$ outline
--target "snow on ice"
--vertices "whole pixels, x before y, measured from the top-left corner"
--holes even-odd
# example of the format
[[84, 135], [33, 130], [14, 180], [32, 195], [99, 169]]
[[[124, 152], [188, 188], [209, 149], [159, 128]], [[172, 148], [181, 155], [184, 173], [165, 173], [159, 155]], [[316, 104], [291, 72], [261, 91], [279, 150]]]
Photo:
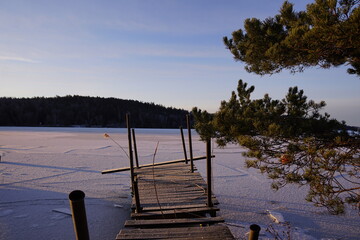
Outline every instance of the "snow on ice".
[[[74, 239], [72, 220], [69, 211], [68, 193], [78, 188], [86, 193], [85, 202], [91, 239], [114, 239], [126, 220], [130, 218], [130, 185], [128, 172], [101, 175], [102, 170], [129, 166], [128, 159], [122, 150], [108, 139], [102, 137], [106, 132], [122, 147], [127, 148], [126, 129], [49, 128], [26, 128], [0, 127], [0, 239]], [[213, 152], [216, 156], [213, 160], [214, 193], [219, 201], [220, 214], [225, 220], [235, 237], [245, 239], [250, 225], [256, 223], [262, 227], [260, 239], [273, 239], [276, 234], [286, 239], [324, 239], [359, 239], [360, 229], [360, 217], [355, 210], [349, 209], [345, 215], [337, 216], [330, 215], [325, 208], [317, 208], [304, 200], [308, 188], [289, 185], [275, 192], [270, 189], [271, 181], [254, 169], [244, 168], [243, 148], [232, 145], [222, 149], [214, 147]], [[176, 129], [170, 130], [136, 129], [138, 151], [140, 164], [152, 163], [153, 154], [158, 140], [159, 144], [156, 157], [156, 162], [178, 159], [183, 157], [180, 131]], [[194, 156], [205, 155], [205, 144], [198, 140], [198, 136], [192, 132]], [[194, 162], [201, 173], [206, 178], [206, 168], [205, 161]]]

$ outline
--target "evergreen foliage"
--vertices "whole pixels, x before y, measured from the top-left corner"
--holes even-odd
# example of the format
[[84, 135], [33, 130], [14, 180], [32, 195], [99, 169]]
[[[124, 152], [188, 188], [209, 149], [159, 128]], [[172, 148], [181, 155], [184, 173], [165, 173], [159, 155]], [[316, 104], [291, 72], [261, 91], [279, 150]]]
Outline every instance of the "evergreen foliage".
[[356, 206], [360, 209], [360, 135], [349, 135], [346, 130], [346, 125], [332, 118], [327, 114], [321, 114], [320, 110], [325, 106], [325, 102], [316, 103], [305, 96], [303, 91], [295, 87], [290, 88], [285, 98], [281, 100], [274, 100], [267, 94], [261, 99], [251, 100], [251, 94], [255, 88], [240, 80], [238, 84], [237, 93], [232, 92], [230, 99], [222, 102], [218, 111], [214, 115], [196, 108], [192, 110], [195, 120], [195, 128], [204, 141], [215, 137], [219, 146], [224, 146], [229, 143], [237, 143], [249, 149], [245, 154], [248, 159], [246, 163], [248, 167], [256, 168], [273, 180], [272, 188], [276, 190], [290, 183], [311, 186], [306, 199], [314, 203], [318, 206], [326, 206], [331, 213], [337, 214], [344, 212], [347, 203]]
[[60, 96], [49, 98], [40, 97], [30, 98], [0, 98], [0, 126], [73, 126], [96, 127], [126, 127], [125, 117], [126, 113], [130, 113], [133, 126], [139, 128], [177, 128], [181, 125], [185, 125], [185, 115], [189, 113], [184, 110], [166, 107], [152, 103], [145, 103], [137, 101], [112, 98], [69, 96], [61, 97]]
[[231, 40], [224, 36], [224, 42], [226, 46], [234, 56], [235, 60], [243, 61], [247, 64], [245, 68], [248, 72], [253, 72], [260, 75], [277, 73], [284, 69], [288, 69], [292, 72], [299, 72], [310, 66], [319, 66], [323, 68], [327, 68], [339, 66], [344, 64], [352, 66], [348, 69], [348, 73], [360, 76], [360, 13], [359, 0], [317, 0], [313, 3], [307, 5], [306, 11], [294, 11], [293, 4], [286, 1], [283, 4], [278, 15], [268, 18], [263, 21], [255, 18], [247, 19], [244, 24], [244, 30], [240, 29], [233, 32]]

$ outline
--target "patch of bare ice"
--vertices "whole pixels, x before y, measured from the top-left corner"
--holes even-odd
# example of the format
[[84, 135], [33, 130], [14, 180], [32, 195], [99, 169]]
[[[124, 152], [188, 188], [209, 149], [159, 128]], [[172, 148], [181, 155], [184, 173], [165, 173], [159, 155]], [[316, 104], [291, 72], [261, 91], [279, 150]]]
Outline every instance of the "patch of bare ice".
[[12, 209], [0, 209], [0, 217], [4, 217], [10, 215], [14, 212]]

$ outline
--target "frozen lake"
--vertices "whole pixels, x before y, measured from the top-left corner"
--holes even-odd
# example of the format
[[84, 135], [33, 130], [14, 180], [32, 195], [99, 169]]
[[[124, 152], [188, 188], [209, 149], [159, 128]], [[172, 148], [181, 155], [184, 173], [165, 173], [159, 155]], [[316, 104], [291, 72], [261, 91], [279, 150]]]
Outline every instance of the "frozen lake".
[[[102, 136], [107, 133], [127, 151], [127, 129], [81, 128], [40, 128], [18, 127], [0, 127], [0, 239], [75, 239], [71, 216], [55, 211], [69, 208], [68, 193], [77, 189], [84, 191], [86, 195], [85, 201], [90, 235], [91, 239], [114, 239], [126, 220], [130, 215], [130, 180], [128, 172], [101, 175], [102, 170], [128, 166], [129, 162], [122, 150], [109, 139]], [[317, 208], [304, 200], [307, 189], [290, 185], [274, 193], [270, 188], [271, 181], [253, 169], [244, 168], [243, 148], [232, 145], [220, 150], [214, 143], [213, 153], [217, 156], [213, 159], [214, 192], [219, 201], [220, 215], [224, 217], [234, 235], [240, 239], [246, 239], [246, 233], [250, 224], [255, 223], [262, 226], [261, 239], [274, 239], [269, 231], [290, 232], [292, 239], [359, 239], [360, 229], [360, 217], [355, 210], [349, 210], [346, 215], [336, 216], [330, 215], [325, 208]], [[179, 129], [136, 129], [137, 144], [140, 164], [151, 163], [157, 142], [159, 146], [156, 156], [156, 162], [179, 159], [184, 157]], [[194, 156], [205, 155], [205, 144], [199, 140], [196, 133], [192, 131]], [[196, 161], [195, 164], [205, 179], [205, 161]], [[289, 223], [290, 229], [283, 224], [274, 222], [271, 216]]]

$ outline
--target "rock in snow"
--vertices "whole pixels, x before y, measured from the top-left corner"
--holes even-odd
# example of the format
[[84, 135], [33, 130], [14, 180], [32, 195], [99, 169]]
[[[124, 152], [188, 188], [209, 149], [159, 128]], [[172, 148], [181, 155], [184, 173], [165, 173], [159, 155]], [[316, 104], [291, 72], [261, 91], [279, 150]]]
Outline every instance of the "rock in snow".
[[285, 221], [283, 215], [281, 213], [269, 210], [267, 210], [267, 212], [269, 216], [274, 222], [279, 223], [284, 223]]

